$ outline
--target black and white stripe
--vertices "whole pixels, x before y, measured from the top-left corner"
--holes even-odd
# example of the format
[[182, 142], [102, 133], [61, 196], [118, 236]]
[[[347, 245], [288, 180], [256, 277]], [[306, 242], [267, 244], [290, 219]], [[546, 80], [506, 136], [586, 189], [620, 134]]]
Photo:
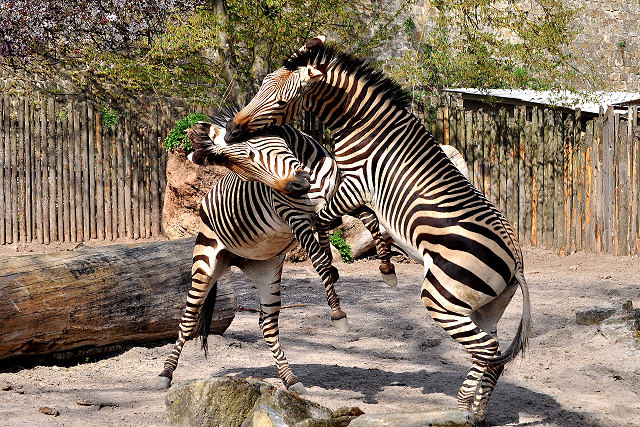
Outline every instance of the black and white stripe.
[[[335, 195], [319, 214], [317, 225], [326, 229], [333, 219], [364, 205], [370, 206], [397, 244], [411, 256], [424, 264], [425, 274], [421, 297], [433, 319], [473, 355], [473, 365], [458, 394], [459, 407], [481, 418], [503, 366], [525, 348], [531, 325], [528, 289], [524, 280], [522, 255], [515, 233], [505, 218], [455, 167], [418, 118], [410, 112], [410, 100], [397, 84], [374, 70], [361, 60], [324, 44], [324, 40], [315, 38], [286, 60], [284, 66], [265, 78], [259, 92], [228, 126], [227, 140], [231, 141], [268, 124], [285, 123], [302, 108], [311, 111], [332, 130], [336, 141], [334, 155], [343, 178]], [[523, 295], [523, 313], [517, 334], [508, 348], [501, 353], [496, 335], [498, 322], [519, 285]]]
[[[331, 264], [327, 232], [319, 233], [321, 244], [315, 238], [312, 227], [313, 218], [334, 192], [338, 183], [338, 169], [328, 151], [312, 138], [289, 126], [266, 129], [239, 143], [227, 144], [222, 140], [224, 132], [219, 126], [201, 122], [189, 130], [188, 134], [194, 145], [195, 151], [192, 160], [201, 164], [205, 159], [228, 166], [238, 173], [231, 173], [222, 178], [203, 199], [200, 210], [201, 223], [193, 254], [192, 285], [187, 296], [186, 308], [179, 327], [179, 336], [164, 366], [159, 382], [162, 387], [169, 386], [181, 352], [186, 340], [201, 334], [204, 348], [212, 313], [210, 306], [215, 303], [216, 283], [232, 264], [239, 267], [255, 284], [259, 294], [261, 311], [259, 323], [264, 337], [273, 354], [280, 377], [286, 385], [300, 392], [305, 390], [292, 371], [279, 344], [278, 319], [281, 305], [280, 282], [285, 254], [299, 242], [306, 251], [324, 283], [328, 303], [332, 310], [332, 323], [341, 331], [347, 331], [346, 314], [341, 310], [339, 298], [333, 286], [338, 277], [336, 269]], [[379, 232], [379, 225], [371, 210], [365, 207], [355, 212], [374, 234], [382, 263], [381, 271], [395, 278], [394, 268], [390, 261], [390, 253]], [[305, 189], [299, 181], [301, 176], [307, 184]]]

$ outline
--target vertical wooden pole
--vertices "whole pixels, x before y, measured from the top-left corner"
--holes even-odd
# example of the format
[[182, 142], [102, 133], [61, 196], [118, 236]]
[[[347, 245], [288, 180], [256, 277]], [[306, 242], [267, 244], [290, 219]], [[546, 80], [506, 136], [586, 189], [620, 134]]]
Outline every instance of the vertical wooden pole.
[[161, 212], [160, 209], [159, 162], [159, 133], [158, 128], [159, 110], [156, 105], [152, 110], [152, 130], [150, 143], [150, 147], [151, 175], [150, 173], [151, 184], [150, 195], [152, 215], [151, 222], [151, 236], [158, 236], [160, 233]]
[[640, 177], [640, 158], [639, 154], [640, 146], [640, 130], [637, 130], [638, 122], [638, 107], [633, 105], [632, 109], [631, 130], [633, 141], [633, 156], [632, 171], [633, 175], [632, 186], [632, 194], [635, 199], [632, 205], [632, 217], [631, 221], [633, 229], [632, 235], [632, 239], [635, 250], [633, 252], [634, 255], [640, 254], [640, 216], [638, 213], [638, 203], [640, 203], [640, 196], [636, 193], [640, 190], [640, 185], [639, 181]]
[[34, 214], [33, 216], [34, 200], [35, 200], [33, 191], [34, 185], [34, 167], [33, 169], [34, 155], [33, 120], [33, 114], [32, 101], [28, 99], [25, 103], [25, 148], [26, 152], [25, 173], [27, 193], [26, 198], [26, 226], [27, 234], [26, 238], [27, 242], [32, 242], [34, 238]]
[[526, 126], [526, 106], [520, 106], [519, 123], [519, 135], [517, 148], [517, 152], [518, 194], [518, 225], [516, 229], [521, 239], [525, 234], [524, 230], [525, 196], [525, 188], [524, 153], [526, 138], [525, 126]]
[[8, 192], [5, 185], [9, 182], [8, 177], [5, 180], [5, 167], [6, 169], [5, 157], [8, 150], [6, 142], [8, 133], [4, 131], [4, 122], [5, 112], [7, 107], [6, 96], [0, 98], [0, 127], [3, 131], [0, 137], [0, 245], [7, 243], [5, 231], [6, 223], [5, 199], [8, 195]]
[[64, 140], [63, 125], [64, 115], [62, 114], [56, 118], [56, 159], [56, 175], [57, 213], [56, 217], [57, 221], [57, 233], [59, 241], [65, 241], [64, 228], [65, 230], [64, 217], [64, 201], [63, 190], [64, 182], [63, 151]]
[[63, 199], [63, 203], [60, 208], [64, 211], [62, 213], [63, 219], [63, 228], [64, 240], [68, 242], [72, 242], [72, 235], [76, 234], [71, 232], [70, 197], [70, 173], [73, 163], [70, 163], [70, 143], [73, 139], [73, 108], [72, 101], [68, 101], [67, 106], [64, 129], [64, 137], [62, 151], [62, 161], [63, 159], [62, 175], [63, 189], [62, 187]]
[[42, 161], [41, 165], [42, 169], [42, 213], [43, 235], [43, 240], [44, 244], [50, 244], [49, 209], [49, 180], [48, 157], [47, 128], [47, 115], [48, 103], [43, 100], [43, 107], [41, 111], [41, 117], [42, 147], [41, 151]]
[[74, 114], [74, 127], [76, 128], [75, 139], [75, 196], [75, 208], [76, 230], [76, 241], [81, 242], [84, 240], [83, 215], [82, 209], [83, 205], [82, 200], [82, 178], [83, 168], [82, 159], [84, 150], [82, 145], [83, 137], [83, 132], [81, 124], [82, 112], [79, 111]]
[[41, 118], [44, 105], [43, 101], [38, 99], [38, 110], [34, 112], [35, 163], [34, 165], [35, 175], [34, 183], [35, 191], [35, 233], [36, 239], [41, 243], [45, 242], [44, 241], [42, 207], [42, 184], [43, 180], [42, 173], [42, 122]]
[[573, 180], [573, 175], [574, 155], [576, 147], [574, 139], [574, 114], [567, 114], [564, 123], [564, 132], [565, 136], [564, 149], [564, 187], [563, 185], [565, 205], [564, 206], [564, 230], [565, 240], [564, 245], [567, 253], [571, 253], [575, 251], [575, 217], [573, 214], [573, 189], [575, 184]]
[[[19, 131], [17, 127], [17, 119], [12, 118], [13, 114], [10, 116], [11, 162], [11, 207], [12, 229], [12, 242], [18, 244], [19, 240], [18, 206], [19, 202], [18, 197], [18, 145], [18, 135]], [[18, 108], [18, 100], [14, 99], [11, 103], [11, 109], [14, 113]]]
[[112, 133], [110, 128], [106, 128], [103, 130], [104, 140], [103, 154], [104, 176], [104, 205], [105, 237], [108, 240], [113, 240], [114, 234], [112, 219], [112, 192], [111, 187], [112, 183], [111, 176], [111, 162], [110, 149], [113, 142]]
[[507, 206], [506, 202], [508, 195], [508, 186], [512, 177], [509, 176], [507, 165], [507, 152], [509, 148], [507, 144], [507, 123], [506, 110], [502, 107], [499, 111], [497, 126], [497, 133], [498, 137], [497, 146], [499, 169], [499, 200], [497, 200], [497, 205], [499, 210], [504, 213], [507, 213]]
[[553, 157], [555, 145], [554, 132], [554, 115], [553, 110], [545, 109], [544, 113], [545, 117], [544, 126], [544, 197], [542, 198], [543, 206], [543, 215], [544, 221], [543, 236], [543, 242], [546, 247], [551, 247], [553, 244], [553, 211], [554, 203], [553, 199], [554, 195], [554, 170]]
[[444, 105], [443, 110], [443, 144], [447, 144], [450, 145], [450, 112], [449, 105]]
[[87, 104], [85, 100], [80, 103], [81, 109], [82, 137], [81, 146], [81, 158], [82, 163], [81, 174], [81, 196], [82, 218], [82, 239], [86, 241], [90, 240], [90, 203], [89, 170], [89, 136], [90, 134], [89, 119], [87, 112]]
[[145, 210], [144, 221], [145, 219], [144, 228], [144, 234], [145, 238], [151, 237], [151, 202], [150, 198], [151, 194], [151, 173], [150, 150], [151, 130], [148, 124], [143, 135], [145, 135], [144, 142], [144, 188], [143, 195]]
[[603, 233], [604, 251], [609, 254], [614, 253], [614, 201], [614, 189], [615, 185], [614, 178], [614, 153], [615, 147], [614, 120], [614, 111], [612, 107], [608, 107], [603, 124], [602, 143], [603, 152], [602, 159], [602, 181], [603, 227]]
[[25, 119], [24, 112], [25, 106], [25, 101], [24, 97], [19, 97], [17, 105], [17, 120], [15, 130], [17, 134], [17, 160], [18, 184], [18, 196], [17, 215], [19, 240], [24, 243], [26, 240], [26, 210], [27, 196], [26, 198], [25, 163], [26, 159], [25, 152]]
[[56, 147], [56, 138], [55, 134], [56, 130], [55, 99], [49, 99], [48, 120], [48, 156], [49, 196], [49, 231], [51, 240], [58, 240], [57, 220], [56, 201], [57, 203], [56, 186], [56, 173], [55, 169], [57, 164], [55, 151]]
[[118, 192], [117, 196], [118, 204], [118, 236], [123, 238], [126, 234], [125, 195], [126, 187], [127, 187], [125, 179], [125, 161], [124, 144], [125, 134], [124, 123], [122, 115], [119, 114], [117, 124], [117, 166]]
[[89, 207], [88, 211], [89, 215], [89, 225], [86, 231], [89, 239], [93, 239], [97, 238], [96, 209], [96, 142], [95, 138], [96, 132], [96, 127], [93, 102], [89, 101], [87, 103], [87, 112], [88, 120], [87, 124], [88, 132], [88, 171], [86, 171], [88, 175], [88, 187], [89, 195], [88, 197]]
[[555, 128], [554, 131], [554, 194], [554, 221], [553, 225], [554, 233], [554, 249], [563, 251], [567, 249], [565, 247], [564, 220], [564, 201], [565, 203], [564, 191], [564, 125], [561, 112], [555, 112], [554, 117]]
[[436, 139], [439, 144], [444, 144], [444, 106], [437, 106], [436, 128], [435, 135]]
[[110, 135], [111, 139], [110, 148], [111, 163], [110, 164], [111, 194], [111, 216], [110, 220], [112, 225], [112, 237], [114, 240], [118, 238], [118, 194], [119, 190], [118, 175], [117, 131], [117, 126], [110, 128]]
[[474, 173], [474, 139], [473, 116], [473, 111], [464, 111], [465, 125], [465, 151], [461, 153], [463, 154], [468, 166], [469, 174], [469, 180], [472, 184], [475, 182]]
[[126, 237], [133, 238], [132, 202], [132, 157], [131, 150], [132, 152], [131, 124], [130, 115], [126, 114], [124, 118], [125, 128], [125, 141], [124, 145], [125, 155], [125, 181], [124, 188], [125, 208], [124, 206]]
[[138, 126], [132, 128], [133, 133], [132, 146], [134, 151], [132, 153], [132, 209], [133, 231], [133, 235], [134, 239], [140, 239], [140, 210], [139, 195], [140, 197], [139, 188], [140, 166], [140, 134]]
[[509, 125], [508, 117], [505, 117], [506, 123], [506, 166], [505, 175], [507, 176], [506, 197], [506, 217], [513, 226], [517, 226], [518, 210], [517, 190], [518, 186], [517, 163], [518, 162], [517, 155], [518, 139], [519, 135], [518, 126], [518, 109], [514, 107], [514, 117], [513, 126]]
[[586, 165], [584, 159], [584, 142], [582, 132], [583, 131], [581, 109], [576, 109], [574, 115], [574, 135], [573, 139], [574, 143], [573, 183], [574, 192], [573, 193], [573, 215], [575, 219], [573, 226], [575, 233], [575, 250], [583, 250], [583, 244], [585, 225], [585, 185]]
[[104, 145], [101, 115], [99, 109], [95, 109], [95, 136], [96, 140], [95, 149], [95, 176], [96, 184], [95, 188], [96, 194], [96, 238], [100, 240], [105, 240], [105, 219], [104, 176], [104, 159], [103, 155], [104, 151], [103, 143]]
[[69, 163], [69, 195], [68, 204], [70, 227], [70, 242], [78, 242], [78, 224], [76, 216], [76, 181], [75, 177], [77, 172], [76, 169], [76, 159], [78, 155], [76, 147], [76, 140], [79, 136], [78, 120], [76, 118], [77, 115], [73, 107], [73, 103], [70, 103], [69, 120], [69, 125], [71, 130], [68, 143]]
[[496, 116], [492, 115], [487, 116], [489, 127], [489, 131], [488, 135], [489, 141], [489, 154], [490, 192], [491, 196], [490, 198], [495, 205], [499, 205], [500, 183], [500, 159], [498, 137], [498, 131], [497, 127]]

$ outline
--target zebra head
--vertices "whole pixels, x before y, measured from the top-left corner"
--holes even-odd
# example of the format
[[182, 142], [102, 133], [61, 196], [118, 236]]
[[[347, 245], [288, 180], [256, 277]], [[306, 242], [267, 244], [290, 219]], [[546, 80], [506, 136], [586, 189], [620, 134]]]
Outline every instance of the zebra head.
[[289, 123], [300, 110], [304, 94], [312, 88], [314, 83], [323, 77], [328, 64], [322, 62], [325, 36], [319, 36], [312, 39], [286, 60], [283, 66], [265, 77], [259, 91], [251, 101], [227, 123], [225, 138], [227, 142], [237, 141], [249, 133], [273, 125], [280, 125]]
[[237, 143], [228, 143], [224, 141], [225, 130], [211, 123], [200, 122], [187, 130], [187, 135], [194, 147], [194, 152], [190, 156], [190, 160], [197, 164], [203, 164], [205, 159], [212, 163], [225, 166], [244, 180], [262, 182], [277, 191], [295, 196], [300, 196], [307, 193], [310, 188], [310, 175], [293, 153], [285, 140], [279, 136], [271, 134], [267, 130], [256, 135], [252, 135]]

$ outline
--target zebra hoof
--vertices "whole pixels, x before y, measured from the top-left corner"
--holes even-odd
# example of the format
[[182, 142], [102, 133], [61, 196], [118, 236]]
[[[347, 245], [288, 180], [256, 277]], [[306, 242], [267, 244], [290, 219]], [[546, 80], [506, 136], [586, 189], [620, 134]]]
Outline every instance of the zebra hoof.
[[348, 322], [346, 317], [342, 317], [344, 318], [336, 319], [332, 319], [332, 324], [335, 329], [340, 333], [345, 333], [349, 331], [349, 327]]
[[164, 376], [159, 376], [158, 379], [157, 384], [157, 388], [162, 390], [163, 389], [168, 389], [171, 385], [171, 380], [172, 379]]
[[296, 393], [300, 395], [303, 394], [307, 394], [307, 391], [301, 382], [298, 382], [288, 387], [288, 391], [290, 391]]
[[394, 271], [393, 273], [387, 274], [382, 274], [383, 279], [386, 285], [390, 287], [395, 287], [397, 284], [397, 277]]

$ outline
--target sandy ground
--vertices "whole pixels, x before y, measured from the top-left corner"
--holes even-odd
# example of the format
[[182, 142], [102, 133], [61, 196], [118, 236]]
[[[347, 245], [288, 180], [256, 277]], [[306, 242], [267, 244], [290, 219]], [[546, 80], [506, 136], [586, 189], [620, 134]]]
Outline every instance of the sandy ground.
[[[352, 329], [342, 336], [332, 329], [321, 283], [308, 263], [286, 265], [283, 283], [283, 305], [305, 305], [283, 310], [281, 317], [281, 341], [288, 358], [309, 392], [306, 397], [335, 410], [339, 406], [358, 406], [367, 413], [412, 411], [456, 406], [455, 396], [470, 365], [468, 355], [430, 319], [419, 298], [422, 266], [411, 263], [397, 264], [399, 286], [388, 289], [379, 278], [376, 261], [360, 261], [350, 265], [338, 265], [342, 276], [337, 286]], [[631, 340], [612, 342], [600, 334], [598, 326], [582, 326], [575, 323], [575, 311], [608, 303], [613, 298], [629, 298], [640, 308], [640, 259], [577, 253], [563, 258], [543, 249], [525, 248], [526, 274], [530, 288], [535, 326], [527, 354], [510, 365], [500, 381], [485, 415], [491, 426], [576, 426], [599, 427], [640, 425], [640, 352]], [[131, 348], [119, 354], [71, 366], [29, 366], [0, 370], [0, 385], [10, 390], [0, 391], [0, 426], [140, 426], [163, 425], [165, 392], [153, 389], [171, 345], [163, 342], [153, 346]], [[174, 381], [225, 375], [261, 377], [282, 388], [269, 352], [259, 332], [257, 314], [241, 310], [224, 336], [211, 336], [208, 360], [195, 342], [188, 342], [174, 377]], [[520, 317], [521, 300], [519, 291], [499, 326], [501, 342], [510, 342]], [[258, 308], [255, 290], [237, 269], [232, 273], [241, 307]], [[59, 416], [45, 415], [38, 410], [45, 406], [60, 412]], [[16, 249], [5, 246], [3, 256]]]

